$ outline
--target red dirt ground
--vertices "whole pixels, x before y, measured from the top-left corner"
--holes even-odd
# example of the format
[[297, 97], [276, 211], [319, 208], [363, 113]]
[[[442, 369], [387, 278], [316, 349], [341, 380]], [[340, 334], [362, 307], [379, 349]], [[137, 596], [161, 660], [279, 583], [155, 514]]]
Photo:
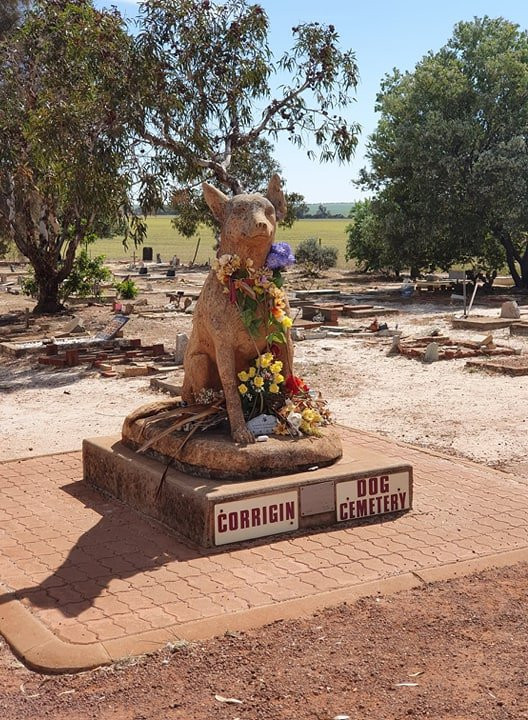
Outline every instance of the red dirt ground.
[[[77, 719], [84, 718], [126, 720], [327, 720], [346, 715], [352, 720], [399, 720], [410, 718], [430, 718], [436, 720], [521, 720], [528, 717], [528, 615], [527, 610], [528, 564], [436, 584], [391, 596], [371, 598], [318, 613], [310, 618], [278, 623], [247, 633], [231, 634], [205, 642], [178, 645], [155, 654], [75, 676], [46, 676], [30, 672], [16, 661], [5, 644], [0, 644], [0, 719], [5, 720]], [[241, 700], [241, 704], [221, 702], [214, 695]]]

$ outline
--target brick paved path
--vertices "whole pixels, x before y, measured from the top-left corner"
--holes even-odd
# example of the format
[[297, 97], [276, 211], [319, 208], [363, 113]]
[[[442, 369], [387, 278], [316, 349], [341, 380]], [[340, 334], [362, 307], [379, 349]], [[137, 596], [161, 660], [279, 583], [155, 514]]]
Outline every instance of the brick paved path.
[[210, 634], [230, 627], [230, 617], [239, 628], [245, 611], [275, 608], [273, 617], [281, 617], [281, 608], [301, 608], [290, 601], [302, 600], [307, 608], [341, 597], [362, 583], [412, 573], [418, 578], [424, 569], [528, 547], [528, 491], [520, 479], [465, 461], [424, 452], [374, 436], [346, 430], [348, 439], [414, 465], [414, 510], [400, 517], [363, 525], [278, 537], [216, 550], [203, 550], [164, 531], [114, 500], [106, 499], [80, 482], [82, 473], [80, 452], [0, 463], [0, 629], [13, 644], [13, 625], [7, 609], [15, 609], [20, 627], [20, 602], [29, 609], [35, 625], [64, 643], [98, 647], [109, 659], [158, 647], [169, 639], [186, 636], [186, 631], [202, 621]]

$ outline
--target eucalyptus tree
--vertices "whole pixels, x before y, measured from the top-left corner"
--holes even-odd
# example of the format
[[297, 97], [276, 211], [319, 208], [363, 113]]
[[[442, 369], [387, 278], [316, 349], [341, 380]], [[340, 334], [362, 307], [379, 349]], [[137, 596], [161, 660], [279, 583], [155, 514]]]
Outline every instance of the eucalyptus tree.
[[247, 171], [253, 161], [258, 164], [263, 150], [262, 140], [274, 141], [282, 134], [300, 148], [312, 141], [307, 154], [324, 162], [350, 160], [357, 144], [358, 126], [345, 117], [345, 109], [352, 101], [358, 73], [353, 51], [340, 49], [337, 29], [314, 22], [293, 27], [293, 47], [278, 59], [274, 59], [269, 43], [269, 21], [262, 6], [242, 0], [226, 0], [220, 4], [206, 0], [147, 0], [140, 5], [139, 24], [136, 46], [137, 84], [142, 115], [136, 131], [153, 150], [145, 162], [142, 203], [161, 203], [164, 186], [158, 179], [167, 176], [175, 181], [177, 194], [187, 192], [206, 178], [225, 190], [237, 194], [251, 187]]
[[130, 69], [131, 41], [117, 12], [95, 10], [91, 0], [36, 0], [21, 26], [3, 38], [0, 44], [0, 235], [9, 238], [33, 265], [38, 289], [37, 312], [55, 312], [61, 309], [58, 293], [59, 286], [70, 274], [78, 245], [111, 223], [120, 222], [127, 233], [139, 237], [145, 228], [132, 213], [128, 111], [133, 82]]

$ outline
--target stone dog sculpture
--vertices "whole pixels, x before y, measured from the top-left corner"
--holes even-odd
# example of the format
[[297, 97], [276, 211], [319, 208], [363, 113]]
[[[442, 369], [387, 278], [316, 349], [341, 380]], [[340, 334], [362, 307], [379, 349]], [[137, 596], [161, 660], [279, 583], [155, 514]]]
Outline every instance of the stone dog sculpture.
[[[239, 309], [231, 300], [215, 273], [211, 271], [205, 282], [193, 316], [193, 327], [184, 358], [184, 369], [185, 375], [182, 393], [183, 401], [193, 403], [197, 394], [204, 389], [223, 390], [233, 441], [241, 443], [254, 443], [254, 436], [246, 427], [237, 386], [237, 373], [245, 369], [252, 360], [266, 349], [266, 336], [265, 329], [255, 337], [251, 336], [241, 320]], [[204, 197], [215, 218], [221, 225], [221, 231], [218, 257], [227, 254], [238, 255], [243, 263], [251, 260], [254, 268], [263, 267], [274, 239], [277, 220], [285, 215], [286, 205], [279, 177], [275, 174], [271, 179], [265, 196], [258, 194], [241, 194], [230, 198], [209, 183], [203, 183]], [[292, 374], [293, 351], [290, 333], [286, 331], [286, 341], [278, 347], [277, 356], [283, 363], [283, 371], [286, 376]]]

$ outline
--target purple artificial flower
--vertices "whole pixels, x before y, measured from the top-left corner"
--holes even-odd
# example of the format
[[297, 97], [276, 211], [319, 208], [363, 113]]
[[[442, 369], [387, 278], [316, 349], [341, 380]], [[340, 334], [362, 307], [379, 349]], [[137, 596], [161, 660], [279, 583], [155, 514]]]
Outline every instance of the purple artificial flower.
[[283, 269], [292, 265], [296, 262], [295, 257], [288, 243], [282, 242], [272, 244], [271, 248], [266, 260], [266, 266], [273, 270], [278, 270]]

